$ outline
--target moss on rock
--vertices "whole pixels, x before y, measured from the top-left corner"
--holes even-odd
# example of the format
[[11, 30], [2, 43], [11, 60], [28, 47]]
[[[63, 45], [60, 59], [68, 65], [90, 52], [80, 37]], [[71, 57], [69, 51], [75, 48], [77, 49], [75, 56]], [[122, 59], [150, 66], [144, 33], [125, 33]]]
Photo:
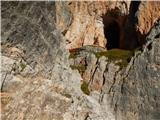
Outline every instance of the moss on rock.
[[26, 68], [26, 64], [25, 64], [21, 62], [20, 64], [21, 70], [22, 71]]
[[70, 65], [70, 66], [73, 70], [76, 69], [81, 73], [84, 73], [86, 69], [86, 66], [82, 64], [78, 65]]
[[100, 52], [95, 53], [96, 57], [99, 58], [102, 56], [103, 56], [107, 57], [110, 62], [113, 61], [120, 61], [116, 63], [116, 64], [120, 66], [120, 68], [126, 67], [128, 64], [128, 63], [133, 55], [134, 55], [132, 51], [119, 49], [111, 49], [111, 50]]
[[88, 83], [87, 83], [84, 81], [81, 85], [81, 90], [82, 90], [84, 94], [89, 95], [90, 93], [89, 89], [88, 88]]

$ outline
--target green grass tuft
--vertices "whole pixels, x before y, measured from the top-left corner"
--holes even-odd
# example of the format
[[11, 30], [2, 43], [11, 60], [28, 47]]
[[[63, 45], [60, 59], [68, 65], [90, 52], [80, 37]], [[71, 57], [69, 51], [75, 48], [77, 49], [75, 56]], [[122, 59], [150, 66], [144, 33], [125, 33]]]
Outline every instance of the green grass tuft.
[[27, 64], [21, 63], [20, 62], [21, 71], [23, 71], [25, 69], [26, 65]]
[[81, 85], [81, 90], [82, 90], [84, 94], [89, 95], [90, 93], [89, 89], [88, 88], [88, 84], [84, 81]]

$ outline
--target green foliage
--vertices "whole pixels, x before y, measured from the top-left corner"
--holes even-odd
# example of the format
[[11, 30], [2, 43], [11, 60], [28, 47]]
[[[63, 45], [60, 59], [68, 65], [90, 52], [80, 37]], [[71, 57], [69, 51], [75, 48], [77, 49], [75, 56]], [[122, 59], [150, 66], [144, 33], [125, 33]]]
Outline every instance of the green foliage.
[[88, 83], [87, 83], [84, 81], [81, 85], [81, 90], [82, 90], [84, 94], [89, 95], [90, 93], [89, 89], [88, 88]]
[[116, 63], [116, 64], [120, 66], [120, 68], [126, 67], [128, 63], [133, 55], [133, 52], [128, 50], [116, 49], [112, 49], [107, 51], [101, 52], [99, 52], [95, 53], [96, 57], [99, 58], [102, 56], [103, 56], [107, 57], [110, 62], [113, 61], [120, 61]]
[[70, 66], [73, 70], [76, 69], [80, 72], [78, 73], [84, 73], [85, 69], [86, 71], [86, 66], [82, 64], [80, 65], [70, 65]]
[[25, 68], [26, 66], [27, 65], [21, 62], [20, 64], [21, 70], [22, 72]]

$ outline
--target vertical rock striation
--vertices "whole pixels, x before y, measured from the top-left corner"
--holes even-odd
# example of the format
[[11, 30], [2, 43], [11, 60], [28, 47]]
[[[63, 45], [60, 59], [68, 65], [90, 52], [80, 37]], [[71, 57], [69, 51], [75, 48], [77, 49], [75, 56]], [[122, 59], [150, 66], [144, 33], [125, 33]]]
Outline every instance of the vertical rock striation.
[[[160, 107], [160, 44], [160, 22], [158, 19], [153, 26], [154, 21], [159, 17], [159, 9], [156, 2], [123, 2], [117, 1], [113, 2], [109, 1], [105, 2], [20, 2], [4, 2], [3, 0], [1, 9], [2, 13], [2, 68], [1, 76], [5, 79], [2, 86], [6, 92], [11, 92], [12, 98], [2, 111], [2, 119], [10, 120], [14, 119], [61, 120], [156, 120], [160, 119], [159, 115]], [[115, 46], [119, 48], [127, 47], [131, 48], [136, 46], [140, 43], [141, 37], [141, 33], [147, 35], [146, 39], [141, 39], [147, 42], [143, 45], [141, 51], [136, 51], [133, 55], [133, 51], [122, 50], [118, 49], [113, 49]], [[153, 11], [157, 11], [154, 15], [153, 19], [147, 19], [147, 14], [152, 15]], [[112, 35], [119, 35], [119, 45], [112, 40], [118, 39]], [[116, 34], [108, 32], [120, 30]], [[147, 9], [144, 15], [144, 5]], [[106, 50], [104, 47], [110, 48], [112, 50]], [[70, 49], [70, 56], [67, 49]], [[94, 44], [98, 46], [90, 46]]]
[[[79, 48], [79, 47], [87, 45], [97, 45], [103, 47], [107, 47], [107, 49], [118, 48], [128, 49], [132, 49], [137, 47], [145, 43], [144, 39], [149, 32], [149, 31], [153, 26], [156, 20], [160, 18], [159, 7], [159, 2], [155, 2], [147, 1], [149, 2], [139, 1], [100, 1], [86, 2], [80, 1], [82, 2], [57, 2], [56, 4], [58, 11], [56, 12], [57, 16], [57, 25], [61, 27], [61, 29], [67, 40], [67, 49]], [[117, 34], [112, 34], [113, 23], [117, 24]], [[114, 42], [113, 36], [117, 36], [117, 41]], [[118, 45], [114, 46], [117, 42]], [[112, 37], [109, 37], [110, 33]]]
[[[7, 60], [7, 56], [13, 59], [16, 59], [8, 63], [2, 62], [4, 68], [6, 63], [8, 67], [12, 67], [12, 62], [14, 65], [14, 61], [21, 59], [21, 61], [25, 61], [26, 65], [31, 67], [34, 73], [26, 76], [22, 76], [21, 72], [17, 74], [13, 73], [18, 69], [14, 68], [11, 72], [6, 71], [6, 75], [12, 76], [16, 81], [11, 79], [10, 84], [4, 84], [5, 88], [9, 87], [9, 89], [5, 89], [6, 92], [12, 92], [12, 96], [13, 100], [8, 104], [2, 112], [2, 119], [8, 119], [6, 120], [17, 119], [28, 119], [49, 120], [54, 119], [59, 120], [63, 120], [63, 116], [67, 110], [71, 106], [72, 100], [72, 96], [75, 97], [81, 95], [80, 86], [80, 80], [81, 78], [77, 71], [72, 71], [69, 66], [68, 56], [69, 54], [65, 47], [65, 40], [55, 25], [55, 2], [2, 2], [2, 55], [5, 56], [2, 61]], [[13, 55], [13, 51], [7, 51], [13, 48], [22, 51], [22, 53], [19, 53], [17, 57]], [[10, 79], [7, 76], [5, 82], [8, 83]], [[25, 70], [26, 68], [22, 63], [20, 66]], [[14, 86], [14, 83], [17, 81], [18, 86]]]
[[[160, 62], [159, 45], [160, 39], [159, 35], [160, 31], [160, 22], [158, 20], [147, 37], [146, 42], [142, 51], [137, 51], [130, 61], [127, 66], [122, 68], [121, 64], [118, 64], [118, 58], [117, 61], [110, 61], [110, 56], [105, 56], [104, 52], [106, 51], [101, 50], [102, 56], [96, 58], [97, 54], [94, 46], [89, 53], [87, 49], [78, 52], [80, 53], [74, 58], [74, 62], [71, 63], [75, 65], [80, 64], [82, 59], [86, 59], [87, 64], [85, 71], [81, 75], [84, 81], [85, 81], [89, 84], [90, 96], [94, 97], [100, 103], [100, 107], [103, 111], [107, 112], [109, 108], [109, 111], [113, 114], [112, 118], [116, 120], [155, 120], [160, 119], [159, 117], [160, 93], [159, 89], [160, 87], [160, 68], [159, 64]], [[109, 50], [105, 53], [110, 52]], [[107, 118], [103, 120], [107, 120]], [[89, 50], [89, 45], [88, 48]]]

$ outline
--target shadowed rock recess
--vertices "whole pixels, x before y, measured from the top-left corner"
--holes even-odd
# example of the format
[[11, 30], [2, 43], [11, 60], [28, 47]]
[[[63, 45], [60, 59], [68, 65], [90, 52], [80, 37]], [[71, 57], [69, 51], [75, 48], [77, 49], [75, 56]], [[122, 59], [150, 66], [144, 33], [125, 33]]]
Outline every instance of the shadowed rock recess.
[[34, 2], [18, 1], [14, 2], [8, 1], [2, 1], [1, 4], [1, 91], [1, 114], [2, 120], [160, 120], [160, 30], [160, 2], [152, 2], [144, 1], [140, 2], [126, 1], [106, 1], [108, 2], [100, 1], [67, 2], [59, 1]]

